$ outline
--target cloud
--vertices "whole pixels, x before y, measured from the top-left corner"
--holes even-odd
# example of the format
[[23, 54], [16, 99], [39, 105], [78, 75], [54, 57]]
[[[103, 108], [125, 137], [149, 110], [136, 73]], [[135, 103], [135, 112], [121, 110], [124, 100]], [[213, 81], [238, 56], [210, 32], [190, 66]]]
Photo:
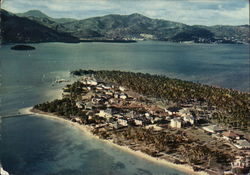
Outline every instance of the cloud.
[[81, 19], [96, 16], [100, 16], [110, 14], [124, 14], [139, 13], [152, 18], [157, 18], [181, 22], [192, 25], [195, 24], [207, 25], [226, 24], [232, 25], [249, 24], [249, 2], [246, 0], [207, 0], [21, 0], [6, 0], [2, 7], [8, 10], [16, 13], [19, 12], [23, 12], [32, 9], [38, 9], [53, 17], [71, 17]]

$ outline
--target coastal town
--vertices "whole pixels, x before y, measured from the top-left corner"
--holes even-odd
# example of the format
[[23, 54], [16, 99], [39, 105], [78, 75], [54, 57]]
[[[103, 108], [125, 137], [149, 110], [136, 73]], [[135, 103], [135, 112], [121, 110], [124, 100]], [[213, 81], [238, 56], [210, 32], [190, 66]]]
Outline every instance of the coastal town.
[[212, 116], [220, 111], [216, 106], [212, 106], [203, 100], [191, 99], [184, 103], [177, 103], [164, 98], [157, 98], [140, 94], [131, 90], [129, 87], [125, 87], [118, 84], [107, 82], [94, 76], [93, 74], [79, 75], [79, 80], [71, 84], [66, 85], [63, 89], [62, 99], [34, 106], [33, 112], [37, 112], [41, 111], [55, 114], [78, 124], [88, 126], [93, 134], [97, 136], [101, 139], [105, 139], [122, 146], [126, 146], [133, 150], [142, 152], [156, 158], [179, 164], [188, 164], [196, 171], [203, 171], [209, 174], [247, 174], [250, 170], [250, 134], [234, 128], [225, 126], [212, 122]]

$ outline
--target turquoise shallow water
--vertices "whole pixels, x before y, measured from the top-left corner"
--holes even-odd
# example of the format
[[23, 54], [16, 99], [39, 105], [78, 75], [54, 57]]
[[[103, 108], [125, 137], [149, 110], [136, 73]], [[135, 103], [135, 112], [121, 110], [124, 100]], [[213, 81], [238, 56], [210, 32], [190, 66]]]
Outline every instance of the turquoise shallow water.
[[[247, 91], [249, 82], [249, 59], [248, 46], [244, 45], [203, 45], [193, 44], [189, 45], [161, 42], [139, 42], [137, 43], [83, 43], [77, 44], [51, 43], [31, 44], [36, 47], [36, 51], [16, 51], [10, 50], [11, 45], [5, 45], [0, 48], [0, 58], [1, 64], [0, 68], [2, 85], [0, 89], [1, 101], [1, 107], [0, 111], [1, 115], [13, 115], [17, 114], [19, 109], [52, 99], [53, 90], [61, 87], [64, 85], [57, 85], [52, 88], [51, 83], [58, 78], [69, 78], [69, 71], [81, 68], [90, 69], [101, 69], [135, 71], [162, 74], [172, 77], [224, 87]], [[121, 151], [106, 145], [96, 140], [84, 136], [79, 130], [55, 121], [33, 116], [24, 116], [20, 118], [10, 118], [2, 120], [1, 131], [2, 138], [0, 150], [1, 160], [5, 169], [14, 174], [42, 174], [75, 174], [157, 174], [182, 174], [167, 167], [160, 166]]]
[[185, 174], [173, 169], [156, 164], [142, 159], [129, 154], [95, 139], [88, 137], [80, 130], [72, 126], [66, 125], [62, 122], [35, 116], [21, 116], [23, 117], [5, 119], [2, 128], [2, 136], [1, 155], [2, 163], [6, 170], [16, 175], [44, 175], [48, 174], [59, 175], [102, 175], [126, 175], [130, 174], [139, 175], [162, 174], [160, 175], [181, 174]]

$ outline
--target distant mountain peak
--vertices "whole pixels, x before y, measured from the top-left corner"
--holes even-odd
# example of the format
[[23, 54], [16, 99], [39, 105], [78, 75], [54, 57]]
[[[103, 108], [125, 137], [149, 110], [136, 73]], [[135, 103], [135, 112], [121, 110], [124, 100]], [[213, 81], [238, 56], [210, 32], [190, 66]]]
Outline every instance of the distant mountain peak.
[[0, 27], [1, 33], [2, 39], [1, 37], [2, 43], [26, 43], [47, 42], [79, 42], [79, 39], [68, 34], [67, 33], [59, 32], [36, 21], [28, 18], [26, 17], [21, 17], [16, 15], [12, 15], [12, 14], [4, 10], [1, 10], [0, 16], [1, 20], [2, 18]]
[[38, 10], [29, 10], [29, 11], [22, 13], [21, 12], [21, 16], [30, 17], [28, 16], [43, 18], [49, 18], [49, 16], [48, 16], [42, 12]]
[[[123, 17], [138, 18], [149, 18], [141, 14], [137, 13], [133, 13], [128, 15], [114, 14], [110, 14], [102, 16], [99, 16], [99, 18], [106, 17]], [[91, 17], [88, 19], [92, 18], [94, 17]]]
[[133, 13], [128, 16], [137, 16], [146, 17], [144, 15], [137, 13]]
[[137, 13], [133, 13], [127, 16], [130, 16], [128, 17], [141, 18], [150, 18], [148, 17], [147, 17], [141, 14]]
[[50, 20], [50, 24], [52, 20], [52, 22], [61, 23], [70, 22], [75, 21], [75, 19], [69, 18], [54, 18], [50, 17], [44, 13], [39, 10], [29, 10], [29, 11], [22, 13], [18, 13], [17, 15], [21, 17], [25, 17], [29, 18], [33, 20], [39, 20], [37, 21], [41, 22], [40, 20], [46, 19]]

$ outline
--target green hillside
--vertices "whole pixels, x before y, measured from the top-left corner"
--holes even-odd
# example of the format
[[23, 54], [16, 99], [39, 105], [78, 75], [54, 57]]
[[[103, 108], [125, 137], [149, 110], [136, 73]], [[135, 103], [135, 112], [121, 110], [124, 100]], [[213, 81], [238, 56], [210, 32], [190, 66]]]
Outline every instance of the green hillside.
[[42, 42], [78, 42], [78, 38], [72, 36], [66, 33], [62, 33], [54, 30], [41, 24], [37, 22], [24, 17], [19, 17], [4, 10], [1, 10], [0, 16], [1, 18], [1, 23], [0, 27], [1, 31], [2, 43], [21, 43]]

